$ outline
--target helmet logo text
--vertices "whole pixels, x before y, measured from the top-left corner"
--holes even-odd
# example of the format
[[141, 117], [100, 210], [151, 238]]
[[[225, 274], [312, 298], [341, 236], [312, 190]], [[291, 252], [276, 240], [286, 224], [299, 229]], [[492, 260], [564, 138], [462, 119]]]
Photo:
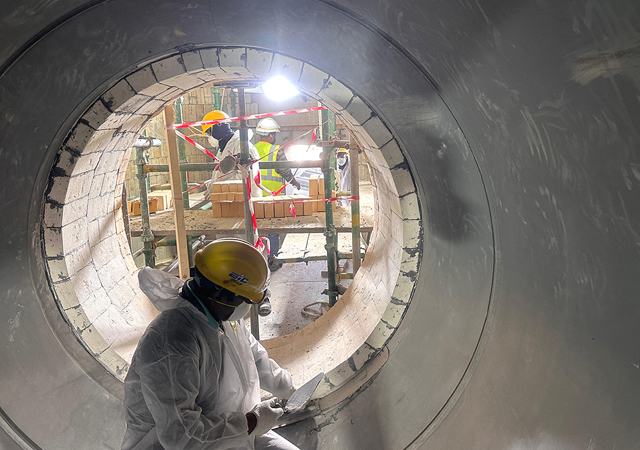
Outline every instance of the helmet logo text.
[[240, 284], [247, 284], [249, 280], [246, 278], [244, 274], [238, 274], [234, 272], [230, 272], [232, 273], [229, 273], [229, 277], [236, 282]]

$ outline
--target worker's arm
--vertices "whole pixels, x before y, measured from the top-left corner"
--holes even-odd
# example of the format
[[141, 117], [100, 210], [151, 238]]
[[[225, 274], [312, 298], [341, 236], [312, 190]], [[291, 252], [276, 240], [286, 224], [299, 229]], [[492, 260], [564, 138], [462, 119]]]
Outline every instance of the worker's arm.
[[[279, 169], [275, 169], [276, 173], [282, 177], [286, 181], [293, 185], [298, 189], [300, 189], [300, 184], [295, 178], [290, 168], [281, 168]], [[287, 161], [283, 146], [277, 150], [277, 161]]]
[[[195, 338], [188, 336], [185, 340], [175, 342], [170, 336], [158, 336], [157, 342], [150, 345], [157, 345], [160, 351], [156, 351], [138, 368], [144, 400], [154, 420], [159, 441], [164, 448], [179, 449], [212, 449], [249, 448], [248, 423], [245, 414], [238, 411], [216, 414], [203, 414], [202, 409], [196, 402], [201, 382], [200, 361], [200, 349]], [[207, 377], [219, 377], [221, 368], [217, 364]], [[170, 329], [167, 334], [177, 334]], [[155, 358], [163, 352], [164, 356]]]
[[281, 399], [288, 399], [295, 389], [291, 375], [288, 371], [280, 367], [274, 360], [270, 359], [266, 350], [253, 336], [244, 326], [243, 328], [250, 342], [251, 348], [258, 371], [260, 382], [260, 387]]

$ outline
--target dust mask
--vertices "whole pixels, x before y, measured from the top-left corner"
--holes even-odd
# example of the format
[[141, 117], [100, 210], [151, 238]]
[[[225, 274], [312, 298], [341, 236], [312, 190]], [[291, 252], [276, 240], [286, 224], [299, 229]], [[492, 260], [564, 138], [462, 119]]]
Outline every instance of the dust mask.
[[237, 306], [227, 320], [230, 321], [237, 321], [241, 319], [246, 316], [249, 312], [251, 307], [251, 305], [245, 302], [244, 301], [241, 305]]
[[210, 146], [215, 148], [219, 147], [219, 143], [218, 140], [211, 136], [208, 136], [208, 141]]

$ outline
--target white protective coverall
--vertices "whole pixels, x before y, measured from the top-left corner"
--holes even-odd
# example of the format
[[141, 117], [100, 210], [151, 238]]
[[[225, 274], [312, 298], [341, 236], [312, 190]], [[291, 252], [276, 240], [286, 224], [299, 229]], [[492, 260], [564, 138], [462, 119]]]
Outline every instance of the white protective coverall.
[[[339, 182], [341, 191], [351, 191], [351, 168], [350, 159], [347, 153], [341, 158], [337, 158], [337, 165], [339, 173]], [[338, 202], [340, 207], [348, 207], [352, 201], [348, 200], [339, 200]]]
[[[238, 129], [227, 143], [222, 152], [218, 157], [221, 160], [228, 155], [232, 155], [236, 156], [241, 154], [239, 131]], [[223, 181], [236, 180], [242, 179], [240, 172], [237, 170], [224, 175], [219, 171], [213, 171], [212, 178], [212, 183]], [[257, 162], [251, 166], [251, 176], [252, 182], [251, 197], [262, 197], [262, 191], [255, 183], [255, 175], [259, 172]], [[259, 153], [253, 144], [248, 142], [250, 157], [255, 160], [259, 160], [260, 158]], [[252, 139], [250, 135], [248, 139]]]
[[249, 436], [245, 414], [261, 401], [260, 387], [280, 398], [288, 398], [294, 390], [291, 375], [268, 357], [266, 350], [251, 334], [242, 322], [224, 322], [216, 330], [210, 325], [205, 315], [188, 301], [178, 295], [183, 282], [178, 278], [156, 269], [144, 268], [139, 272], [140, 287], [161, 312], [146, 329], [135, 351], [125, 382], [125, 402], [127, 427], [122, 446], [122, 450], [190, 449], [279, 449], [296, 450], [295, 446], [271, 431], [259, 437]]

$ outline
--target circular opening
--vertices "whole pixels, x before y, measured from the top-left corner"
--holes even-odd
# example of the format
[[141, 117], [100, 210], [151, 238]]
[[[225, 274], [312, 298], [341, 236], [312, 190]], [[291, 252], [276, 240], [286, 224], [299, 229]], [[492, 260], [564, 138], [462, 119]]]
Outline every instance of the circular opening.
[[248, 48], [212, 48], [188, 52], [156, 62], [129, 75], [116, 84], [91, 106], [69, 135], [51, 173], [44, 214], [45, 256], [53, 289], [61, 311], [81, 342], [98, 361], [119, 379], [123, 380], [137, 340], [157, 312], [136, 284], [137, 269], [128, 239], [123, 191], [130, 149], [145, 124], [168, 103], [188, 91], [212, 81], [264, 80], [277, 73], [297, 81], [297, 87], [309, 97], [328, 106], [350, 130], [361, 144], [371, 169], [374, 203], [372, 232], [365, 259], [351, 286], [327, 313], [302, 329], [263, 342], [272, 357], [293, 373], [296, 383], [301, 383], [321, 370], [328, 374], [316, 396], [324, 396], [347, 382], [378, 354], [399, 324], [412, 292], [419, 259], [421, 227], [415, 187], [397, 143], [383, 123], [354, 91], [326, 73], [308, 64], [279, 54]]

